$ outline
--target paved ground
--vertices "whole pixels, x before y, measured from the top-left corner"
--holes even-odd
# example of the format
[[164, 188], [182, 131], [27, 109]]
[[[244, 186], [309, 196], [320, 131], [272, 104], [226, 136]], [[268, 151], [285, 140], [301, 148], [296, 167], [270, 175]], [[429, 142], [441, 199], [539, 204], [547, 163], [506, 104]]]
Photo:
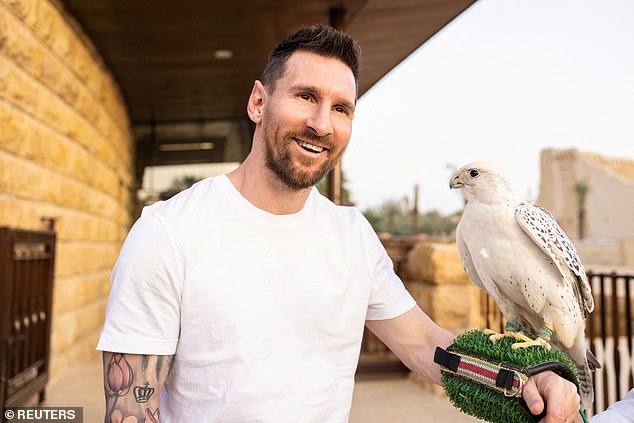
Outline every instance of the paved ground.
[[[364, 378], [357, 381], [353, 402], [350, 423], [473, 423], [481, 421], [465, 415], [454, 409], [446, 399], [436, 394], [428, 392], [407, 377], [387, 376], [379, 378]], [[101, 361], [80, 363], [69, 369], [50, 383], [47, 392], [47, 406], [82, 406], [84, 410], [84, 423], [95, 423], [102, 422], [104, 417], [104, 400]]]
[[445, 397], [430, 392], [424, 389], [417, 383], [406, 377], [376, 378], [357, 381], [353, 399], [353, 404], [349, 423], [478, 423], [482, 421], [462, 413], [453, 407]]

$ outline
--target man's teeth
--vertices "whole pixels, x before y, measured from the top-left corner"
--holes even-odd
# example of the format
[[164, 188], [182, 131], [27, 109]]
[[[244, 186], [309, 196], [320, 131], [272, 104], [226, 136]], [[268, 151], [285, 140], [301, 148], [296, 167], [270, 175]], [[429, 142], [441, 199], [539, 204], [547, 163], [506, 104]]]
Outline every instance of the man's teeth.
[[322, 147], [316, 146], [300, 140], [297, 141], [300, 146], [311, 151], [318, 153], [322, 152], [325, 149]]

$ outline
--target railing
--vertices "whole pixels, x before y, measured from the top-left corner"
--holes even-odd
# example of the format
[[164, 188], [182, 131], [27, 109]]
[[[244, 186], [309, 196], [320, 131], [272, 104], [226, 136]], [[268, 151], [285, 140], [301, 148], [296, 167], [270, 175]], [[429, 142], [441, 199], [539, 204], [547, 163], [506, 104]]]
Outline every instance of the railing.
[[634, 296], [634, 275], [619, 275], [615, 273], [588, 273], [595, 299], [595, 311], [588, 316], [587, 323], [586, 336], [590, 340], [589, 347], [603, 367], [595, 371], [594, 375], [595, 401], [593, 405], [593, 413], [601, 411], [617, 400], [622, 398], [634, 385], [634, 363], [633, 332], [634, 316], [632, 312]]
[[48, 377], [54, 256], [55, 252], [55, 232], [35, 232], [4, 228], [0, 228], [0, 400], [0, 411], [4, 407], [30, 405], [35, 398], [41, 404], [45, 398], [45, 387]]
[[[611, 404], [620, 399], [634, 386], [634, 341], [633, 337], [634, 315], [634, 275], [622, 275], [614, 273], [601, 273], [587, 272], [595, 301], [595, 310], [587, 317], [586, 328], [586, 335], [589, 348], [601, 364], [602, 368], [595, 371], [593, 377], [595, 400], [591, 409], [588, 414], [593, 415], [605, 409]], [[503, 319], [499, 310], [491, 298], [483, 292], [481, 297], [484, 326], [496, 330], [502, 331], [504, 327]]]

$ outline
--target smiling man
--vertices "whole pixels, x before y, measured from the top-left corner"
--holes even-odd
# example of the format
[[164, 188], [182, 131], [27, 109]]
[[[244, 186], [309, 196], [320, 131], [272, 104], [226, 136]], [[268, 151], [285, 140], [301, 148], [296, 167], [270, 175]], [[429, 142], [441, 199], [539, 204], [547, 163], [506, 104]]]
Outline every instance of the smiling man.
[[[180, 422], [269, 423], [291, 422], [340, 423], [347, 422], [364, 325], [368, 326], [413, 370], [439, 383], [441, 371], [433, 362], [434, 347], [449, 345], [454, 336], [431, 321], [420, 309], [394, 273], [392, 263], [370, 225], [355, 208], [335, 206], [313, 187], [340, 159], [350, 139], [357, 93], [359, 48], [352, 38], [331, 28], [317, 25], [299, 30], [275, 48], [259, 81], [255, 81], [246, 109], [255, 126], [251, 153], [242, 164], [229, 174], [203, 180], [169, 200], [146, 207], [128, 235], [114, 269], [105, 325], [97, 348], [104, 351], [104, 382], [106, 397], [106, 422]], [[542, 397], [549, 402], [547, 422], [560, 422], [575, 411], [579, 400], [574, 386], [550, 373], [533, 377], [525, 387], [525, 400], [539, 413], [543, 407]]]

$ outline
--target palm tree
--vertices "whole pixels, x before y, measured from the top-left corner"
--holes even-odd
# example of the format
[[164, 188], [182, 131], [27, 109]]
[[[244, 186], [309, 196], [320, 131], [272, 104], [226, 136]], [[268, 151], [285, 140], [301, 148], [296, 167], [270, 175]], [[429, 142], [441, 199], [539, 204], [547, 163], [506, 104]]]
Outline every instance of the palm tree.
[[585, 236], [586, 205], [587, 196], [589, 189], [589, 184], [585, 179], [584, 181], [580, 181], [575, 184], [575, 191], [577, 195], [578, 203], [578, 235], [579, 239], [583, 239]]

